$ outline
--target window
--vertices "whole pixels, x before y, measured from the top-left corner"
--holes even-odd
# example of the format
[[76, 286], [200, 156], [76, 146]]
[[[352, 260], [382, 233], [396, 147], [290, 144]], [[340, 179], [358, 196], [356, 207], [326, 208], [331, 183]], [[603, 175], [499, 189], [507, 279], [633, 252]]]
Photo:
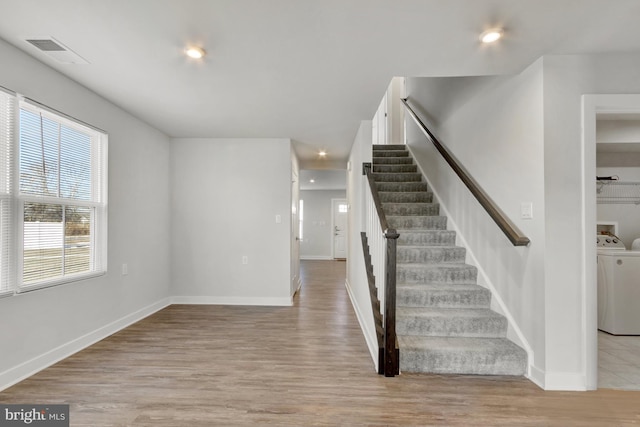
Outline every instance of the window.
[[14, 125], [15, 103], [15, 97], [5, 92], [0, 89], [0, 295], [5, 295], [13, 292], [12, 286], [15, 281], [12, 274], [12, 259], [13, 241], [12, 237], [13, 223], [12, 179], [13, 173], [12, 163], [13, 157]]
[[25, 102], [21, 102], [19, 113], [19, 176], [18, 197], [20, 228], [19, 285], [21, 290], [55, 284], [104, 272], [106, 265], [106, 135], [89, 127]]
[[299, 240], [302, 241], [303, 239], [303, 233], [304, 207], [304, 203], [302, 199], [300, 199], [299, 202]]
[[0, 90], [0, 296], [63, 283], [100, 274], [106, 271], [106, 189], [107, 181], [106, 172], [107, 135], [101, 131], [38, 105], [30, 100], [18, 100], [16, 95]]

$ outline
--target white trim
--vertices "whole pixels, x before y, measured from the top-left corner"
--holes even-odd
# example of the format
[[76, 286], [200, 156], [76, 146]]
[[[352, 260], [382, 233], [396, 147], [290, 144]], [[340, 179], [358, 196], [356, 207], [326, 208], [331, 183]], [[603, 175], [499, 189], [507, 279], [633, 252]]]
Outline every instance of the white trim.
[[627, 94], [605, 95], [587, 94], [582, 96], [582, 117], [581, 156], [583, 173], [581, 187], [582, 196], [581, 217], [583, 232], [581, 244], [582, 268], [582, 275], [581, 279], [583, 296], [582, 305], [582, 350], [584, 371], [582, 388], [589, 390], [597, 389], [598, 365], [597, 318], [597, 276], [595, 260], [597, 256], [596, 247], [593, 243], [592, 233], [596, 228], [596, 219], [597, 215], [595, 183], [596, 151], [596, 115], [603, 112], [616, 113], [640, 113], [640, 94]]
[[586, 391], [586, 379], [583, 373], [562, 373], [554, 372], [550, 373], [548, 371], [545, 375], [545, 385], [544, 390], [563, 391]]
[[332, 260], [334, 259], [330, 256], [320, 255], [308, 255], [304, 256], [302, 256], [301, 255], [300, 260]]
[[540, 369], [537, 367], [530, 364], [529, 367], [529, 372], [527, 376], [528, 379], [540, 387], [540, 388], [545, 389], [545, 374], [544, 370]]
[[233, 305], [256, 306], [293, 306], [293, 300], [292, 296], [279, 298], [280, 297], [245, 297], [223, 296], [173, 296], [171, 299], [172, 304], [206, 305]]
[[[511, 340], [521, 347], [527, 352], [528, 362], [528, 372], [530, 376], [534, 362], [534, 353], [529, 343], [494, 286], [492, 281], [484, 270], [455, 222], [446, 207], [441, 203], [441, 199], [434, 187], [429, 180], [421, 165], [416, 161], [417, 166], [428, 185], [431, 192], [433, 192], [434, 198], [439, 201], [439, 205], [441, 210], [441, 215], [447, 216], [447, 229], [455, 231], [458, 245], [462, 246], [466, 249], [467, 263], [476, 267], [479, 275], [482, 279], [477, 281], [478, 285], [485, 287], [490, 290], [492, 295], [491, 308], [495, 310], [506, 317], [508, 324], [507, 338]], [[414, 159], [418, 158], [414, 154], [411, 146], [407, 145], [407, 147]]]
[[345, 281], [345, 287], [346, 289], [361, 329], [363, 333], [366, 343], [371, 355], [374, 365], [375, 372], [378, 372], [378, 347], [377, 338], [375, 331], [371, 331], [367, 328], [367, 324], [363, 319], [363, 315], [359, 307], [356, 302], [355, 298], [352, 291], [352, 288], [347, 278]]
[[40, 355], [0, 373], [0, 391], [9, 387], [66, 358], [139, 321], [170, 305], [170, 299], [166, 298], [121, 318], [84, 335], [57, 347], [45, 353]]

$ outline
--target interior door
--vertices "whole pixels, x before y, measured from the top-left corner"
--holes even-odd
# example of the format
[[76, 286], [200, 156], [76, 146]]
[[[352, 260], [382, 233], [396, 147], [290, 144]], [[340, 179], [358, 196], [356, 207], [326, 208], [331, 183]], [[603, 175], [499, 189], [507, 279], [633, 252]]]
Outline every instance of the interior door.
[[333, 248], [333, 259], [346, 259], [347, 255], [347, 247], [346, 243], [347, 229], [347, 217], [348, 207], [346, 199], [332, 199], [332, 216]]

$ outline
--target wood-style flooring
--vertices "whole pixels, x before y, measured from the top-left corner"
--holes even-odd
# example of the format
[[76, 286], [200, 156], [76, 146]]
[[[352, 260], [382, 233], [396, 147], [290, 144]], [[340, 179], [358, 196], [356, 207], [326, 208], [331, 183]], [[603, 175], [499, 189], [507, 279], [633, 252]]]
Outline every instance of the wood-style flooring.
[[266, 425], [289, 426], [354, 426], [442, 425], [475, 426], [607, 426], [640, 425], [640, 392], [601, 390], [593, 392], [545, 392], [525, 378], [405, 374], [391, 379], [377, 375], [344, 286], [346, 263], [333, 261], [302, 261], [303, 286], [292, 307], [191, 306], [185, 305], [171, 306], [0, 393], [1, 403], [70, 403], [71, 426], [252, 426]]

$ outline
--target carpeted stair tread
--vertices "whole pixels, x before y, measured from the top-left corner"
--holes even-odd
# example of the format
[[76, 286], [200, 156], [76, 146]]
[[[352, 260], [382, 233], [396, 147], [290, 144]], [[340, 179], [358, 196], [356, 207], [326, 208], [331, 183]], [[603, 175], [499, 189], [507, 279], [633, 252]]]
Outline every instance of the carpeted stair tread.
[[382, 205], [385, 215], [392, 216], [437, 216], [439, 213], [439, 203], [383, 203]]
[[443, 216], [399, 216], [387, 215], [387, 220], [390, 226], [396, 229], [403, 229], [408, 230], [412, 229], [429, 230], [446, 230], [447, 217]]
[[396, 229], [400, 236], [397, 243], [398, 247], [403, 246], [427, 246], [431, 247], [438, 246], [453, 246], [456, 242], [456, 232], [451, 230], [438, 229], [428, 230]]
[[405, 172], [395, 173], [397, 172], [383, 173], [373, 172], [372, 175], [375, 182], [418, 182], [422, 181], [422, 174], [415, 172]]
[[376, 150], [375, 152], [375, 156], [378, 157], [409, 157], [409, 152], [405, 150]]
[[420, 246], [398, 245], [397, 250], [397, 263], [464, 263], [466, 255], [466, 249], [459, 246]]
[[411, 164], [385, 164], [373, 163], [373, 173], [417, 173], [417, 165]]
[[506, 334], [507, 322], [505, 317], [487, 308], [437, 308], [411, 307], [397, 307], [396, 320], [396, 331], [398, 335], [443, 336], [478, 337], [502, 337]]
[[399, 192], [379, 191], [378, 193], [380, 197], [381, 203], [433, 203], [433, 193], [425, 191], [407, 192]]
[[421, 181], [415, 181], [411, 182], [376, 182], [376, 187], [379, 192], [405, 192], [428, 191], [428, 183]]
[[515, 344], [505, 338], [475, 338], [399, 336], [400, 358], [400, 366], [402, 371], [446, 374], [507, 375], [516, 375], [521, 376], [526, 373], [526, 352]]
[[436, 264], [425, 264], [397, 263], [396, 272], [396, 277], [397, 283], [405, 284], [420, 283], [447, 283], [452, 284], [456, 283], [465, 284], [475, 284], [477, 276], [477, 267], [466, 264], [446, 264], [442, 263]]
[[408, 157], [378, 157], [374, 155], [372, 161], [373, 165], [382, 164], [413, 164], [413, 160], [410, 156]]
[[491, 292], [487, 289], [475, 284], [400, 284], [396, 289], [397, 307], [431, 307], [454, 308], [489, 308], [491, 300]]

